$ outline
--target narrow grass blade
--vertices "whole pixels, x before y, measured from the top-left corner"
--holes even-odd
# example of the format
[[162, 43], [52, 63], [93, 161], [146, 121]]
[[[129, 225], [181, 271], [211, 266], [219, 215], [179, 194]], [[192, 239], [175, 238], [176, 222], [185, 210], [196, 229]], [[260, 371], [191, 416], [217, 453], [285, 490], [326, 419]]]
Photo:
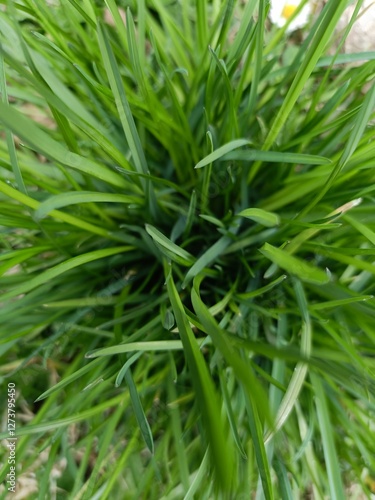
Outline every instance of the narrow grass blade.
[[[264, 439], [266, 444], [272, 438], [277, 431], [281, 429], [293, 410], [300, 393], [306, 377], [309, 366], [305, 363], [298, 363], [291, 378], [286, 392], [279, 406], [275, 421], [272, 429], [267, 432]], [[302, 284], [299, 280], [294, 280], [294, 286], [296, 297], [302, 317], [301, 340], [301, 355], [307, 359], [310, 358], [312, 341], [312, 325], [310, 319], [306, 298]]]
[[[97, 349], [87, 352], [85, 356], [87, 358], [94, 358], [104, 356], [111, 356], [135, 351], [146, 352], [168, 351], [177, 350], [183, 350], [183, 344], [181, 340], [159, 340], [157, 341], [152, 341], [134, 342]], [[202, 344], [205, 338], [200, 339], [196, 339], [198, 345]]]
[[188, 491], [184, 497], [184, 500], [194, 500], [195, 495], [201, 486], [202, 482], [203, 482], [206, 475], [209, 464], [209, 448], [207, 448], [202, 461], [192, 482]]
[[264, 496], [266, 500], [274, 500], [274, 496], [271, 475], [270, 465], [268, 460], [263, 437], [263, 431], [259, 416], [258, 408], [255, 403], [256, 402], [251, 400], [245, 395], [250, 429], [259, 473], [261, 481]]
[[96, 360], [79, 369], [70, 375], [61, 380], [51, 388], [41, 394], [35, 401], [36, 402], [40, 401], [48, 397], [52, 394], [73, 382], [79, 378], [83, 375], [91, 371], [100, 364], [100, 360]]
[[131, 400], [138, 424], [142, 435], [148, 448], [153, 455], [154, 452], [154, 443], [152, 434], [151, 429], [143, 409], [139, 395], [135, 384], [132, 375], [130, 367], [129, 366], [124, 374], [126, 382], [128, 386]]
[[146, 224], [146, 230], [147, 232], [162, 251], [171, 259], [188, 266], [194, 262], [194, 257], [186, 251], [174, 243], [153, 226]]
[[[135, 354], [128, 359], [124, 364], [118, 374], [115, 381], [115, 387], [119, 387], [120, 386], [127, 371], [131, 366], [142, 354], [141, 350]], [[90, 356], [85, 356], [88, 357]]]
[[196, 169], [201, 168], [212, 163], [212, 162], [217, 160], [223, 157], [227, 153], [243, 146], [251, 144], [249, 140], [245, 139], [238, 139], [230, 142], [220, 147], [211, 153], [199, 162], [195, 167]]
[[[167, 280], [167, 288], [169, 297], [176, 320], [193, 383], [197, 399], [197, 403], [200, 408], [204, 425], [211, 451], [213, 463], [214, 463], [218, 481], [221, 485], [224, 491], [229, 492], [233, 484], [234, 458], [232, 444], [228, 444], [228, 439], [224, 424], [222, 420], [219, 402], [216, 391], [203, 357], [191, 328], [176, 288], [171, 274]], [[167, 265], [165, 265], [165, 276], [168, 277], [170, 271]]]
[[[97, 405], [87, 410], [63, 418], [35, 424], [30, 424], [23, 427], [20, 426], [16, 432], [16, 437], [35, 434], [48, 432], [80, 422], [85, 421], [93, 416], [102, 414], [103, 411], [108, 410], [108, 408], [115, 408], [120, 405], [120, 403], [124, 401], [124, 395], [122, 394]], [[9, 432], [2, 432], [0, 435], [0, 439], [5, 439], [9, 437]]]
[[321, 55], [329, 39], [333, 32], [333, 28], [336, 24], [346, 5], [346, 2], [341, 0], [338, 2], [330, 2], [327, 6], [325, 11], [322, 15], [323, 19], [316, 32], [309, 48], [306, 53], [303, 61], [292, 83], [268, 135], [263, 149], [268, 150], [272, 145], [278, 136], [288, 117], [305, 84]]
[[313, 208], [324, 196], [329, 190], [338, 176], [354, 153], [363, 135], [364, 131], [368, 124], [368, 122], [375, 108], [375, 85], [373, 85], [366, 95], [360, 109], [356, 115], [353, 128], [347, 141], [343, 152], [320, 192], [302, 212], [300, 215], [301, 218]]
[[367, 240], [371, 242], [371, 244], [375, 246], [375, 232], [370, 229], [367, 225], [348, 215], [345, 215], [343, 219], [347, 222], [366, 238]]
[[[140, 139], [134, 120], [125, 92], [119, 68], [114, 55], [104, 27], [98, 24], [98, 34], [99, 44], [107, 74], [114, 97], [125, 136], [134, 161], [137, 172], [145, 175], [149, 172], [147, 163]], [[141, 181], [150, 209], [151, 213], [155, 218], [157, 211], [157, 203], [152, 186], [149, 180], [146, 180], [141, 177]]]
[[236, 215], [247, 218], [252, 220], [264, 226], [268, 227], [272, 227], [276, 226], [280, 224], [280, 219], [278, 215], [274, 213], [266, 211], [262, 209], [253, 208], [249, 208], [242, 211]]
[[39, 275], [16, 287], [2, 296], [2, 300], [5, 300], [27, 292], [52, 280], [58, 276], [66, 272], [93, 261], [122, 253], [131, 250], [133, 247], [125, 246], [117, 247], [99, 250], [80, 255], [67, 260], [45, 271]]
[[126, 139], [133, 157], [137, 172], [147, 174], [148, 168], [146, 160], [134, 120], [124, 89], [118, 65], [115, 59], [109, 40], [103, 27], [99, 23], [98, 28], [98, 35], [99, 43], [107, 73], [111, 88], [115, 98], [116, 104]]
[[[82, 229], [91, 233], [106, 237], [111, 240], [115, 240], [118, 238], [112, 236], [109, 230], [101, 228], [97, 225], [94, 225], [79, 218], [53, 209], [51, 216], [68, 224]], [[25, 206], [37, 210], [40, 205], [40, 203], [32, 198], [24, 194], [4, 183], [0, 180], [0, 191], [12, 199]]]
[[13, 107], [0, 103], [0, 122], [4, 123], [7, 127], [20, 137], [34, 149], [49, 158], [67, 166], [103, 180], [118, 187], [124, 187], [128, 184], [121, 176], [98, 163], [70, 151], [49, 136], [51, 135], [43, 131], [30, 120], [23, 115]]
[[210, 52], [215, 61], [216, 65], [220, 72], [224, 83], [227, 95], [228, 100], [227, 117], [226, 116], [227, 124], [227, 128], [230, 132], [228, 135], [231, 139], [239, 136], [239, 129], [237, 115], [235, 109], [233, 92], [227, 69], [224, 61], [219, 59], [215, 51], [210, 47], [209, 48]]
[[189, 270], [186, 275], [181, 288], [185, 289], [188, 284], [192, 279], [196, 276], [206, 267], [212, 264], [224, 251], [233, 241], [229, 236], [223, 236], [199, 257]]
[[330, 489], [330, 498], [333, 500], [340, 500], [346, 497], [344, 487], [342, 483], [341, 475], [334, 437], [334, 431], [331, 424], [331, 418], [324, 389], [322, 382], [317, 375], [313, 374], [312, 373], [311, 378], [316, 396], [316, 407], [318, 416], [319, 428], [322, 437], [322, 441], [325, 460]]
[[203, 277], [196, 277], [193, 286], [191, 293], [191, 298], [193, 306], [199, 320], [207, 333], [211, 338], [213, 343], [221, 353], [228, 365], [232, 367], [237, 378], [242, 382], [245, 391], [250, 401], [253, 401], [260, 411], [262, 418], [270, 419], [268, 406], [266, 402], [267, 400], [262, 389], [253, 372], [251, 366], [242, 359], [228, 336], [218, 325], [210, 312], [200, 297], [199, 288]]
[[[171, 418], [171, 426], [174, 437], [177, 457], [180, 471], [182, 484], [186, 493], [189, 491], [189, 468], [188, 453], [184, 445], [184, 440], [182, 428], [182, 415], [178, 404], [174, 405], [169, 405], [169, 410]], [[170, 355], [170, 359], [171, 369], [168, 381], [168, 394], [170, 401], [177, 401], [177, 394], [176, 385], [177, 377], [175, 363], [171, 354]]]
[[[11, 132], [7, 129], [5, 132], [9, 155], [12, 166], [13, 171], [17, 185], [19, 190], [25, 194], [27, 194], [27, 190], [23, 179], [21, 170], [19, 164], [13, 138]], [[8, 105], [8, 101], [6, 81], [5, 75], [4, 62], [3, 56], [0, 52], [0, 92], [2, 96], [2, 100], [5, 105]]]
[[259, 161], [275, 163], [281, 163], [313, 165], [328, 165], [333, 162], [329, 159], [321, 156], [305, 154], [273, 151], [266, 151], [247, 149], [248, 150], [234, 151], [226, 154], [220, 159], [225, 160], [252, 161]]
[[279, 248], [274, 247], [267, 243], [260, 249], [261, 253], [275, 264], [291, 274], [298, 277], [304, 281], [315, 284], [324, 284], [329, 282], [329, 276], [324, 271], [312, 265], [308, 264], [304, 261], [288, 254], [288, 252]]
[[293, 494], [291, 484], [291, 479], [288, 475], [288, 473], [283, 461], [283, 460], [278, 457], [274, 457], [273, 464], [278, 480], [280, 496], [283, 500], [293, 500]]
[[238, 151], [232, 151], [246, 145], [251, 145], [250, 141], [243, 139], [237, 139], [217, 149], [200, 161], [195, 167], [196, 169], [201, 168], [217, 160], [227, 161], [231, 160], [246, 161], [260, 161], [278, 163], [304, 164], [307, 165], [327, 165], [332, 163], [330, 159], [321, 156], [295, 153], [272, 151], [265, 151], [250, 149]]
[[197, 25], [197, 32], [198, 46], [201, 52], [207, 49], [207, 24], [206, 4], [205, 0], [197, 0], [196, 4], [197, 22], [196, 27]]
[[258, 19], [256, 29], [254, 66], [249, 97], [248, 103], [246, 109], [246, 113], [249, 120], [252, 120], [255, 109], [256, 102], [258, 97], [258, 88], [261, 77], [263, 53], [264, 39], [264, 35], [265, 15], [266, 5], [264, 0], [260, 0], [259, 3]]
[[243, 293], [239, 293], [236, 295], [239, 299], [244, 300], [248, 300], [261, 295], [267, 292], [284, 281], [287, 277], [286, 275], [282, 275], [276, 279], [272, 282], [264, 286], [253, 291]]
[[67, 192], [58, 194], [48, 199], [41, 203], [35, 212], [35, 216], [37, 219], [41, 219], [47, 215], [52, 211], [56, 209], [72, 205], [86, 203], [123, 203], [127, 204], [132, 203], [139, 203], [141, 199], [134, 196], [110, 193], [104, 193], [80, 191], [78, 192]]
[[246, 460], [247, 456], [241, 441], [238, 430], [235, 416], [233, 411], [232, 404], [229, 392], [228, 393], [227, 383], [224, 376], [223, 371], [219, 371], [220, 383], [221, 388], [223, 396], [224, 406], [227, 413], [229, 422], [233, 436], [234, 441], [237, 447], [242, 458]]

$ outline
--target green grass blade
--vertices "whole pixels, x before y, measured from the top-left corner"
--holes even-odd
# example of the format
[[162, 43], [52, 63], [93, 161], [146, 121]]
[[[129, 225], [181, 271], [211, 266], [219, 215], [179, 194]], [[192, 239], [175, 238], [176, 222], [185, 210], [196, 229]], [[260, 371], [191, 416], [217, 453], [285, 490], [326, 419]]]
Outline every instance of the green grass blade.
[[[112, 50], [105, 28], [99, 24], [98, 27], [98, 34], [99, 44], [109, 81], [115, 100], [120, 119], [124, 132], [127, 141], [134, 161], [137, 173], [147, 175], [149, 171], [146, 159], [138, 132], [134, 120], [125, 92], [119, 68]], [[141, 182], [147, 199], [149, 203], [151, 213], [155, 216], [157, 211], [157, 204], [154, 192], [152, 186], [149, 181], [141, 178]]]
[[198, 470], [197, 471], [188, 491], [184, 497], [184, 500], [194, 500], [194, 497], [204, 481], [205, 476], [209, 465], [209, 447], [205, 453], [202, 461]]
[[332, 163], [330, 159], [320, 156], [306, 154], [272, 151], [266, 151], [254, 150], [248, 149], [250, 150], [235, 151], [225, 154], [222, 159], [225, 160], [254, 161], [260, 161], [276, 163], [286, 163], [306, 165], [328, 165]]
[[289, 255], [287, 251], [274, 247], [267, 242], [259, 251], [275, 264], [291, 274], [298, 277], [302, 280], [310, 283], [321, 284], [329, 283], [329, 276], [324, 271], [311, 265], [300, 259], [293, 256]]
[[237, 377], [242, 383], [250, 402], [253, 401], [260, 411], [262, 418], [269, 418], [269, 412], [265, 396], [259, 383], [253, 374], [251, 366], [242, 359], [234, 347], [226, 333], [218, 326], [215, 320], [201, 299], [199, 293], [199, 287], [203, 277], [196, 277], [193, 286], [191, 294], [191, 298], [193, 306], [199, 320], [207, 333], [211, 338], [213, 343], [221, 353], [228, 365], [232, 367]]
[[[276, 432], [280, 430], [293, 410], [297, 401], [306, 377], [308, 370], [308, 364], [299, 362], [295, 368], [287, 389], [278, 409], [274, 425], [272, 429], [266, 433], [265, 438], [266, 443], [271, 439]], [[310, 358], [312, 341], [312, 325], [310, 319], [305, 293], [301, 282], [295, 279], [294, 286], [296, 297], [302, 317], [301, 340], [301, 353], [306, 359]]]
[[[127, 353], [135, 351], [146, 352], [168, 351], [179, 350], [183, 350], [183, 344], [181, 340], [160, 340], [156, 341], [152, 341], [134, 342], [102, 348], [87, 352], [85, 358], [94, 358], [104, 356], [109, 356]], [[201, 345], [205, 339], [196, 339], [198, 345]]]
[[[118, 374], [115, 381], [115, 386], [118, 387], [120, 386], [127, 371], [131, 366], [142, 354], [142, 352], [140, 351], [130, 357], [124, 364]], [[85, 357], [91, 357], [89, 356], [85, 355], [87, 356]]]
[[251, 142], [245, 139], [238, 139], [233, 141], [232, 141], [214, 151], [201, 160], [195, 167], [196, 169], [201, 168], [212, 163], [214, 161], [219, 160], [226, 161], [230, 160], [249, 161], [262, 161], [280, 163], [286, 163], [312, 165], [327, 165], [332, 163], [330, 159], [319, 156], [305, 154], [254, 150], [250, 149], [241, 151], [232, 151], [246, 145], [251, 145]]
[[335, 445], [334, 434], [331, 423], [331, 419], [325, 393], [322, 382], [316, 375], [312, 374], [311, 377], [316, 397], [316, 405], [320, 432], [322, 437], [322, 441], [325, 460], [330, 489], [330, 497], [334, 500], [340, 500], [345, 497], [345, 491], [342, 483], [338, 457]]
[[237, 425], [236, 420], [232, 406], [230, 395], [228, 391], [227, 383], [221, 370], [219, 373], [220, 380], [220, 384], [223, 395], [224, 406], [227, 414], [234, 441], [237, 447], [242, 458], [245, 460], [248, 459], [244, 448], [241, 442], [241, 438], [240, 438]]
[[64, 273], [93, 261], [122, 253], [133, 249], [132, 247], [126, 246], [117, 247], [93, 251], [67, 260], [45, 271], [39, 275], [16, 287], [2, 296], [2, 300], [6, 300], [15, 296], [26, 293], [50, 281]]
[[263, 436], [263, 431], [259, 416], [258, 408], [254, 402], [247, 398], [246, 399], [248, 409], [249, 425], [254, 447], [257, 464], [263, 489], [263, 493], [266, 500], [271, 500], [275, 499], [273, 491], [270, 466], [267, 456]]
[[197, 164], [194, 168], [201, 168], [212, 163], [213, 162], [223, 157], [227, 153], [243, 146], [251, 144], [249, 140], [245, 139], [236, 139], [220, 147], [208, 155]]
[[274, 213], [265, 211], [265, 210], [254, 208], [250, 208], [241, 211], [236, 215], [250, 219], [261, 225], [268, 227], [272, 227], [276, 226], [280, 224], [280, 219], [278, 215]]
[[224, 251], [230, 244], [233, 240], [227, 236], [223, 236], [199, 257], [196, 261], [191, 267], [187, 273], [184, 279], [182, 286], [183, 290], [189, 284], [192, 279], [196, 276], [205, 268], [212, 264]]
[[[77, 217], [55, 210], [53, 210], [50, 215], [57, 219], [65, 222], [73, 226], [81, 228], [85, 231], [112, 239], [116, 240], [116, 238], [112, 237], [109, 231], [82, 220]], [[0, 191], [14, 200], [22, 204], [35, 210], [37, 210], [40, 205], [39, 202], [24, 194], [4, 183], [0, 180]]]
[[258, 88], [261, 77], [262, 65], [263, 52], [264, 40], [264, 33], [265, 15], [266, 5], [264, 0], [260, 0], [259, 3], [258, 20], [256, 29], [254, 67], [251, 84], [248, 103], [246, 109], [246, 113], [250, 120], [252, 119], [252, 115], [254, 114], [256, 102], [258, 97]]
[[7, 127], [20, 137], [34, 149], [49, 158], [62, 164], [86, 174], [89, 174], [103, 180], [108, 183], [118, 187], [125, 187], [127, 184], [121, 176], [96, 162], [85, 158], [75, 153], [71, 152], [59, 143], [51, 138], [50, 134], [48, 134], [35, 125], [34, 122], [24, 116], [13, 107], [0, 103], [0, 122], [4, 123]]
[[375, 85], [373, 85], [366, 95], [362, 105], [355, 118], [354, 122], [354, 126], [351, 132], [343, 152], [319, 194], [312, 201], [303, 211], [300, 216], [302, 217], [312, 209], [324, 196], [328, 192], [337, 176], [338, 176], [354, 153], [362, 137], [369, 120], [375, 109]]
[[98, 37], [101, 50], [109, 81], [115, 100], [119, 115], [126, 139], [129, 145], [133, 158], [137, 172], [144, 174], [148, 174], [148, 167], [141, 143], [126, 95], [124, 89], [119, 68], [112, 50], [108, 37], [104, 28], [98, 24]]
[[305, 55], [305, 57], [290, 87], [287, 95], [275, 119], [271, 129], [267, 137], [263, 149], [267, 150], [272, 146], [298, 98], [305, 84], [321, 55], [330, 37], [333, 32], [332, 28], [336, 25], [339, 18], [346, 6], [346, 2], [340, 0], [337, 2], [329, 2], [326, 7], [324, 14], [322, 12], [322, 20], [320, 26], [315, 34], [311, 44]]
[[[18, 188], [22, 192], [27, 195], [27, 190], [23, 179], [22, 174], [17, 157], [16, 151], [13, 138], [11, 133], [7, 128], [6, 133], [6, 140], [13, 171]], [[7, 87], [5, 78], [4, 61], [3, 56], [0, 52], [0, 92], [2, 96], [2, 100], [5, 105], [8, 105]]]
[[180, 263], [187, 265], [191, 265], [194, 261], [194, 257], [186, 251], [174, 243], [153, 226], [147, 224], [146, 227], [147, 232], [158, 246], [158, 247], [167, 252], [166, 255], [174, 260], [182, 261]]
[[128, 386], [131, 400], [132, 404], [139, 427], [142, 435], [148, 448], [153, 455], [154, 452], [154, 443], [152, 434], [151, 429], [143, 409], [139, 395], [135, 384], [132, 375], [130, 367], [129, 366], [124, 374], [126, 382]]
[[234, 464], [233, 449], [232, 445], [228, 443], [228, 439], [224, 424], [221, 417], [220, 407], [216, 391], [206, 365], [188, 321], [180, 298], [167, 265], [165, 265], [165, 275], [167, 283], [167, 290], [183, 345], [185, 354], [191, 375], [197, 399], [197, 403], [200, 407], [205, 429], [210, 446], [212, 459], [215, 466], [217, 476], [217, 480], [221, 485], [224, 491], [229, 492], [233, 485], [233, 471]]
[[242, 293], [238, 293], [236, 296], [242, 300], [248, 300], [263, 294], [272, 289], [276, 286], [283, 282], [287, 277], [286, 275], [282, 275], [276, 279], [272, 282], [264, 286], [253, 291]]
[[52, 394], [64, 387], [65, 387], [79, 378], [83, 375], [93, 370], [100, 362], [100, 360], [96, 360], [84, 366], [68, 376], [61, 380], [56, 384], [40, 395], [35, 401], [40, 401], [48, 397]]
[[208, 22], [207, 24], [206, 3], [204, 0], [197, 0], [196, 4], [197, 30], [197, 34], [198, 46], [201, 52], [205, 51], [208, 47], [207, 46], [207, 30]]
[[40, 220], [54, 210], [60, 208], [72, 205], [86, 203], [122, 203], [126, 204], [139, 202], [140, 198], [133, 196], [118, 194], [80, 191], [78, 192], [67, 192], [56, 195], [48, 199], [41, 203], [35, 213], [35, 217]]

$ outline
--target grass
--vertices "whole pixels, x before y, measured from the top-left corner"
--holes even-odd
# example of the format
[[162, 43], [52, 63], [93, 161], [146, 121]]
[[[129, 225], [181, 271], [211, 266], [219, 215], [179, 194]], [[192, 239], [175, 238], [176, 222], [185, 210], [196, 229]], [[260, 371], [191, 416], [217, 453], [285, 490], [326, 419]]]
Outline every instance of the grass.
[[[269, 2], [165, 1], [114, 2], [26, 0], [0, 3], [0, 182], [1, 396], [5, 409], [8, 383], [16, 383], [17, 489], [29, 498], [120, 499], [267, 498], [362, 498], [375, 493], [374, 389], [375, 319], [374, 282], [375, 266], [374, 159], [375, 53], [341, 54], [340, 49], [362, 3], [358, 0], [350, 27], [342, 34], [334, 29], [348, 2], [329, 0], [304, 31], [293, 35], [268, 23]], [[10, 470], [5, 446], [0, 471], [3, 486]], [[9, 437], [4, 423], [1, 438]]]

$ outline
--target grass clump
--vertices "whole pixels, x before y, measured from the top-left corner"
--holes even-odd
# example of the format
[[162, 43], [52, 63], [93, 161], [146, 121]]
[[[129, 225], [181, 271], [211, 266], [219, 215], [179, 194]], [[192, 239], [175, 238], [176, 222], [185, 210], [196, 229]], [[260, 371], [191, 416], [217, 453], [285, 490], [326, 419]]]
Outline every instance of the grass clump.
[[[27, 0], [7, 3], [0, 15], [0, 123], [0, 223], [3, 244], [0, 256], [2, 385], [12, 382], [17, 386], [17, 471], [20, 489], [24, 476], [35, 474], [28, 498], [241, 498], [345, 498], [354, 490], [370, 495], [375, 481], [374, 392], [375, 268], [374, 155], [375, 53], [344, 55], [339, 50], [348, 33], [333, 34], [347, 1], [329, 0], [306, 29], [299, 44], [268, 23], [269, 2], [163, 1], [116, 2]], [[5, 458], [0, 472], [3, 481], [9, 471]], [[328, 56], [334, 37], [340, 48]], [[362, 3], [357, 1], [352, 24]]]

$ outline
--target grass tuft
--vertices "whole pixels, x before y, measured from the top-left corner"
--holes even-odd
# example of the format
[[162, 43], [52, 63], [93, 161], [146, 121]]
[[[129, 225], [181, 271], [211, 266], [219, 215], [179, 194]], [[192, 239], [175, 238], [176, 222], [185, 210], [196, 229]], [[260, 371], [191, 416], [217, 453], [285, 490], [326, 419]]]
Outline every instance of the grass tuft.
[[[341, 51], [363, 3], [354, 1], [354, 13], [346, 31], [335, 30], [348, 1], [330, 0], [315, 11], [306, 28], [292, 33], [269, 22], [269, 1], [234, 1], [60, 1], [0, 2], [0, 178], [1, 399], [5, 409], [8, 383], [16, 386], [17, 488], [20, 498], [128, 499], [261, 498], [347, 498], [356, 490], [365, 497], [375, 493], [374, 375], [375, 335], [375, 239], [374, 186], [375, 53], [346, 54]], [[9, 465], [6, 456], [0, 462], [0, 479], [5, 486]], [[1, 439], [9, 439], [8, 429], [2, 426]]]

